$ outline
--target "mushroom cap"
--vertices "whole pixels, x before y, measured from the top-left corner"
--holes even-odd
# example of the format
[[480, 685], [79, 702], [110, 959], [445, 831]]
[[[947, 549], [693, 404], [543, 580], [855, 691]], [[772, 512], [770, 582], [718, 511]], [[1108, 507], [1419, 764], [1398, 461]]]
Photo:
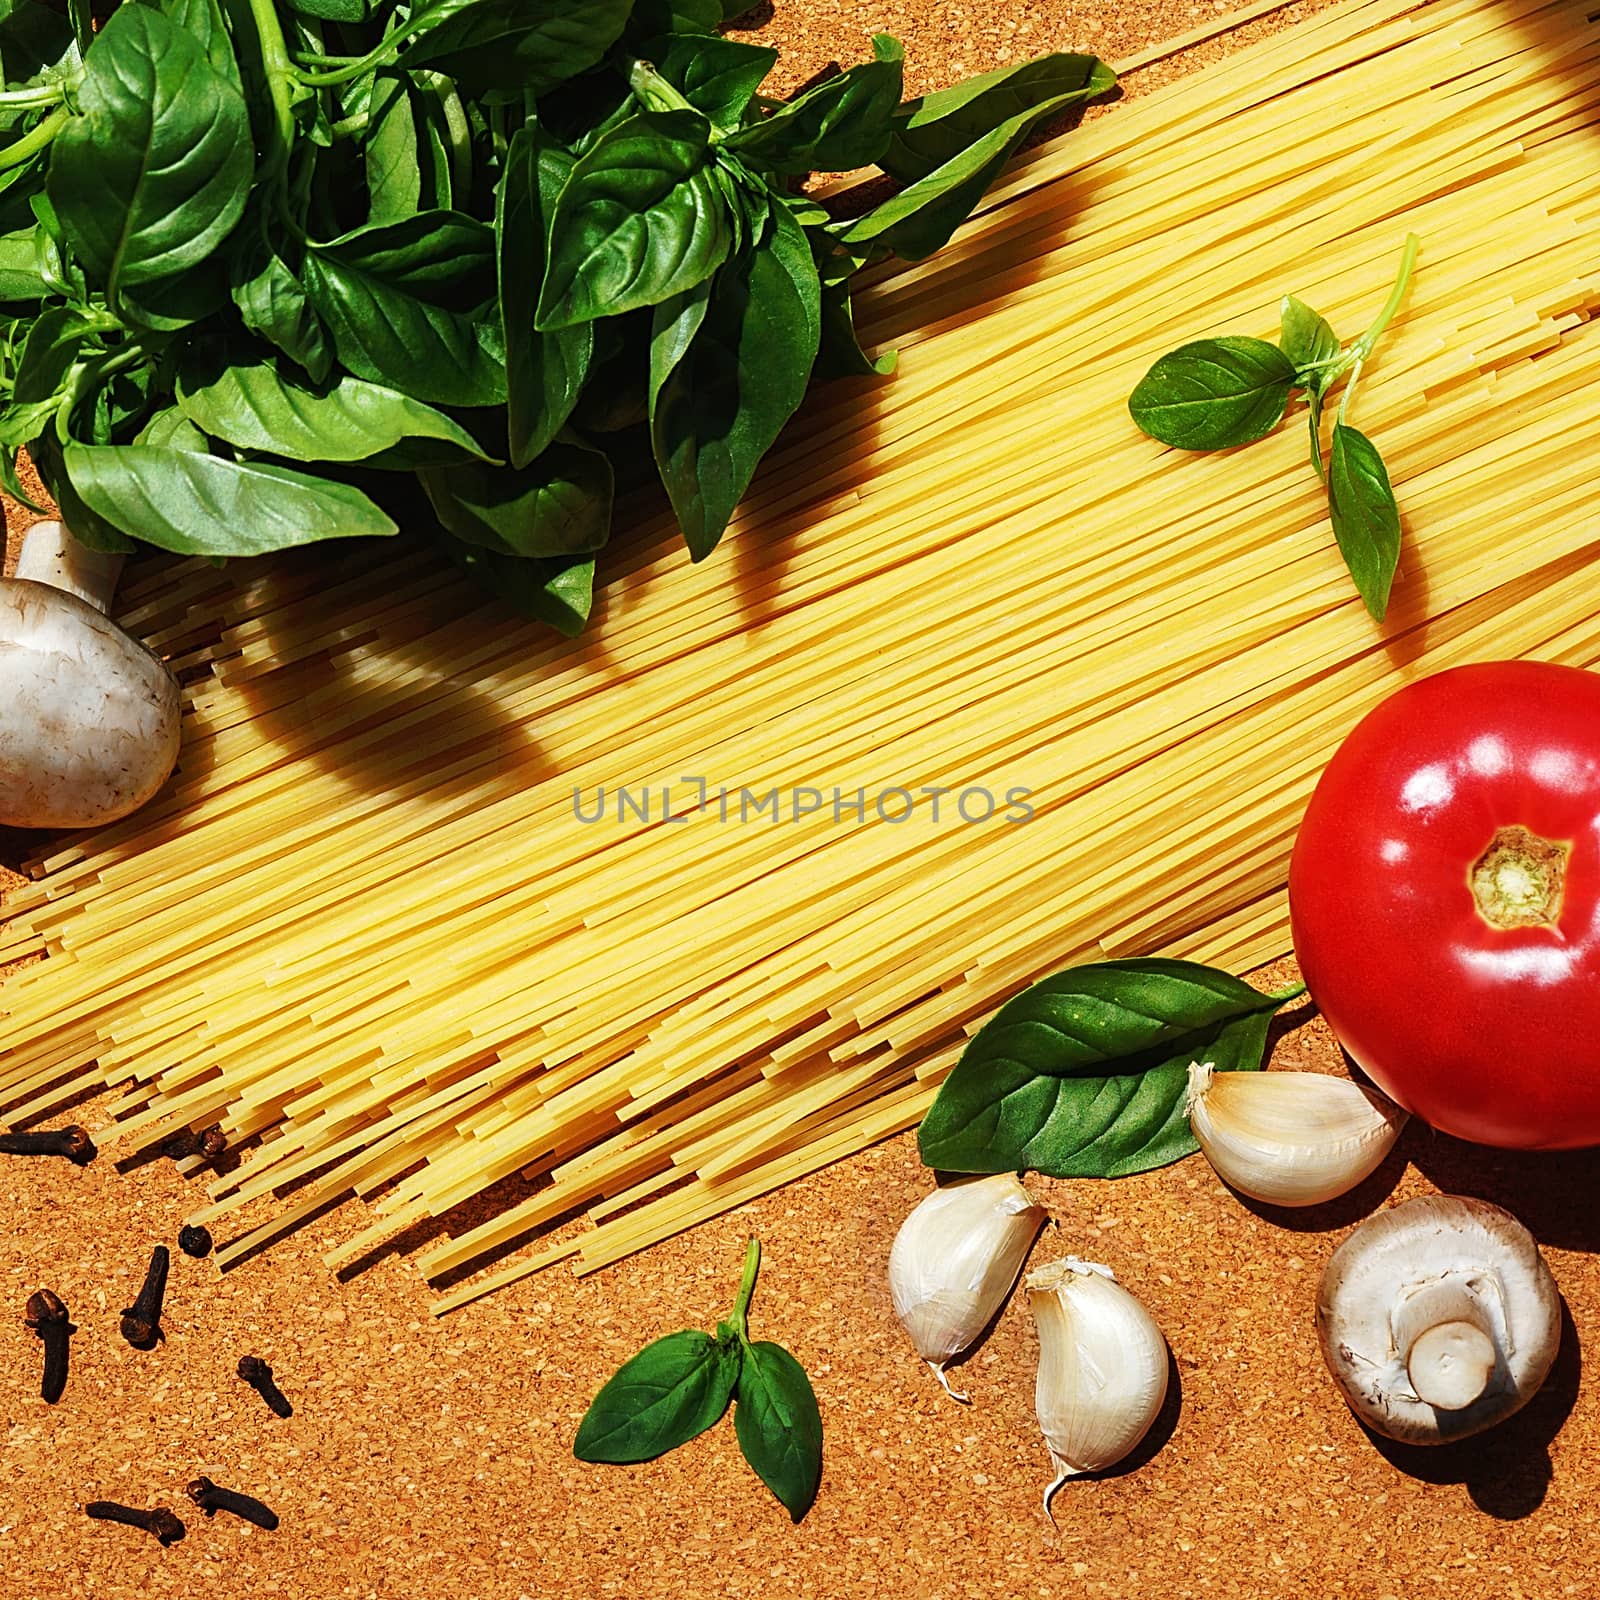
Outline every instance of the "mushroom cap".
[[[1337, 1248], [1325, 1269], [1318, 1293], [1316, 1322], [1324, 1359], [1354, 1413], [1376, 1431], [1402, 1443], [1439, 1444], [1480, 1432], [1522, 1408], [1544, 1382], [1557, 1353], [1561, 1332], [1561, 1300], [1556, 1284], [1531, 1234], [1513, 1215], [1484, 1201], [1436, 1194], [1412, 1200], [1371, 1216]], [[1459, 1411], [1439, 1410], [1418, 1398], [1411, 1385], [1404, 1352], [1396, 1347], [1392, 1316], [1408, 1294], [1444, 1281], [1468, 1288], [1487, 1312], [1499, 1358], [1487, 1388], [1475, 1402]]]
[[176, 763], [180, 739], [180, 700], [176, 680], [153, 654], [80, 597], [29, 579], [0, 580], [0, 682], [6, 686], [0, 705], [0, 825], [44, 829], [88, 827], [116, 820], [141, 806], [159, 790]]

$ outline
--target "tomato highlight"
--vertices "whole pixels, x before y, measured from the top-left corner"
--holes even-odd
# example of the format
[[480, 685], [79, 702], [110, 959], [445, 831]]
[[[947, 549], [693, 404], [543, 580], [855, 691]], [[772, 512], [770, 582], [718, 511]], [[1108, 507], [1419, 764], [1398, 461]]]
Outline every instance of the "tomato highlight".
[[1600, 676], [1573, 667], [1505, 661], [1450, 669], [1400, 689], [1358, 723], [1327, 766], [1308, 805], [1291, 861], [1289, 896], [1295, 950], [1309, 990], [1347, 1052], [1387, 1095], [1440, 1130], [1475, 1142], [1509, 1148], [1558, 1149], [1600, 1144]]

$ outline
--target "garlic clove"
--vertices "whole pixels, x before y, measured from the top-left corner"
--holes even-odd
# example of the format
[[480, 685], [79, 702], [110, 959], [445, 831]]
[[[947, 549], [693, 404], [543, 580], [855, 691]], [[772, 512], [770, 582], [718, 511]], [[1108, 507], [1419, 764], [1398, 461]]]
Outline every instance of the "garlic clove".
[[1288, 1207], [1316, 1205], [1350, 1191], [1382, 1163], [1407, 1120], [1407, 1114], [1380, 1094], [1348, 1080], [1314, 1072], [1215, 1072], [1210, 1062], [1190, 1064], [1186, 1108], [1195, 1137], [1218, 1175], [1241, 1193], [1267, 1203]]
[[899, 1230], [890, 1252], [888, 1274], [895, 1310], [917, 1350], [950, 1396], [966, 1404], [968, 1397], [950, 1388], [944, 1367], [978, 1338], [1005, 1300], [1047, 1215], [1012, 1173], [963, 1179], [938, 1188], [916, 1207]]
[[1042, 1496], [1047, 1517], [1056, 1491], [1072, 1476], [1104, 1470], [1124, 1459], [1143, 1439], [1161, 1411], [1167, 1392], [1169, 1364], [1166, 1342], [1153, 1317], [1137, 1298], [1115, 1281], [1111, 1268], [1069, 1257], [1030, 1273], [1025, 1284], [1038, 1326], [1040, 1358], [1036, 1388], [1036, 1412], [1057, 1474]]

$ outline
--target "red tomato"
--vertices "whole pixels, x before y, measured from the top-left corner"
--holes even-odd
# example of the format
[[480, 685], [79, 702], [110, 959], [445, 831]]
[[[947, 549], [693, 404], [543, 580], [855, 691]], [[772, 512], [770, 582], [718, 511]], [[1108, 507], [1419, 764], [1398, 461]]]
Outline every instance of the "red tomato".
[[1600, 1143], [1600, 675], [1531, 661], [1454, 668], [1404, 687], [1356, 725], [1328, 765], [1310, 801], [1293, 853], [1288, 888], [1295, 948], [1308, 988], [1342, 1045], [1384, 1092], [1440, 1130], [1481, 1143], [1514, 1148], [1570, 1148]]

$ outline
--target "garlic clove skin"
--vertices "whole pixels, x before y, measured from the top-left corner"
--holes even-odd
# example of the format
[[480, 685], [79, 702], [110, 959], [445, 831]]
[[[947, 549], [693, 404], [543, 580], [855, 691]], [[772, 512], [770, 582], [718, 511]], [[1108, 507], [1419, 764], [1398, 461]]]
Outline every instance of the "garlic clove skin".
[[1012, 1173], [962, 1179], [936, 1189], [916, 1207], [899, 1230], [889, 1255], [888, 1278], [895, 1310], [917, 1350], [952, 1397], [966, 1404], [969, 1397], [950, 1388], [944, 1367], [978, 1338], [1005, 1300], [1047, 1215]]
[[1166, 1341], [1152, 1316], [1137, 1298], [1115, 1281], [1111, 1268], [1069, 1257], [1030, 1273], [1025, 1284], [1038, 1326], [1040, 1358], [1036, 1388], [1036, 1412], [1057, 1474], [1043, 1493], [1043, 1508], [1052, 1521], [1051, 1500], [1068, 1478], [1113, 1467], [1140, 1443], [1160, 1413], [1167, 1395], [1169, 1363]]
[[1219, 1177], [1250, 1198], [1285, 1207], [1309, 1206], [1331, 1200], [1355, 1187], [1383, 1162], [1407, 1120], [1407, 1113], [1381, 1095], [1349, 1080], [1316, 1073], [1286, 1072], [1215, 1072], [1210, 1062], [1190, 1064], [1186, 1108], [1194, 1135]]

